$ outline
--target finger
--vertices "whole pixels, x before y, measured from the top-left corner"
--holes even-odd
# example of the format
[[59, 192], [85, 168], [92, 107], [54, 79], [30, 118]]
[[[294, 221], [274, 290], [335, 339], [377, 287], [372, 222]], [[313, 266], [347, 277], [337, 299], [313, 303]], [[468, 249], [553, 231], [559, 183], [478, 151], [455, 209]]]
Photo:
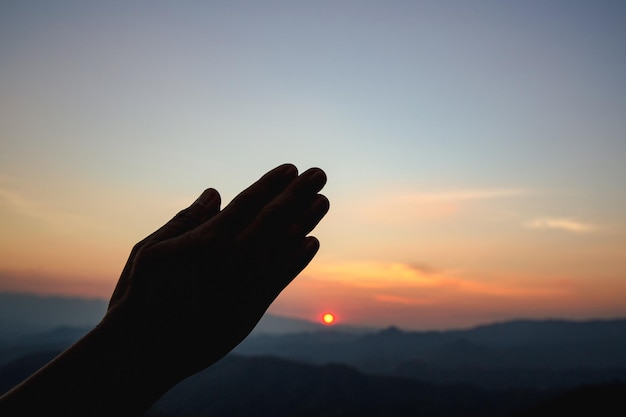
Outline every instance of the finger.
[[[223, 233], [235, 236], [255, 219], [259, 211], [285, 189], [293, 180], [297, 178], [297, 169], [294, 165], [288, 164], [284, 164], [270, 171], [232, 200], [230, 204], [221, 211], [211, 223], [206, 225], [207, 233], [211, 228], [211, 234]], [[199, 230], [196, 236], [202, 236], [205, 230]]]
[[[306, 235], [313, 230], [329, 210], [329, 203], [327, 197], [318, 194], [311, 207], [299, 222], [294, 224], [283, 238], [272, 245], [267, 243], [256, 248], [246, 247], [244, 251], [250, 249], [259, 263], [252, 269], [274, 268], [278, 267], [278, 271], [273, 274], [265, 274], [272, 277], [274, 283], [269, 287], [274, 288], [279, 292], [291, 282], [306, 266], [318, 251], [320, 242], [314, 237]], [[252, 286], [264, 285], [268, 284], [250, 282]]]
[[319, 250], [320, 246], [319, 240], [315, 236], [310, 236], [305, 238], [302, 244], [298, 247], [294, 256], [294, 261], [288, 268], [288, 273], [295, 278], [312, 260]]
[[296, 248], [291, 256], [292, 262], [286, 263], [285, 274], [288, 278], [288, 282], [285, 283], [285, 286], [295, 278], [312, 260], [319, 250], [320, 246], [319, 240], [313, 236], [308, 236], [302, 240], [302, 242]]
[[252, 251], [257, 247], [269, 247], [285, 238], [291, 228], [299, 224], [306, 230], [304, 234], [308, 233], [328, 210], [328, 200], [316, 193], [326, 184], [326, 175], [320, 168], [312, 168], [303, 173], [295, 180], [279, 195], [263, 208], [253, 223], [238, 238], [238, 245]]
[[310, 207], [298, 221], [292, 224], [288, 232], [288, 236], [293, 236], [301, 238], [305, 236], [311, 232], [328, 212], [330, 207], [329, 200], [324, 195], [318, 194], [315, 198]]
[[126, 276], [133, 264], [135, 258], [141, 249], [147, 246], [151, 246], [159, 242], [179, 236], [205, 222], [219, 212], [220, 204], [220, 195], [215, 189], [209, 188], [204, 191], [192, 205], [182, 210], [173, 218], [160, 228], [136, 244], [132, 249], [127, 262], [122, 272], [122, 277]]
[[300, 240], [296, 246], [286, 250], [283, 256], [283, 261], [279, 264], [284, 266], [275, 274], [269, 276], [272, 281], [259, 284], [267, 287], [272, 293], [274, 298], [278, 296], [306, 267], [312, 260], [319, 250], [320, 244], [317, 238], [310, 236]]
[[157, 242], [173, 238], [181, 235], [201, 225], [216, 215], [219, 211], [221, 199], [219, 194], [215, 189], [209, 188], [202, 193], [195, 202], [185, 209], [181, 210], [176, 216], [155, 232], [148, 238], [151, 242]]

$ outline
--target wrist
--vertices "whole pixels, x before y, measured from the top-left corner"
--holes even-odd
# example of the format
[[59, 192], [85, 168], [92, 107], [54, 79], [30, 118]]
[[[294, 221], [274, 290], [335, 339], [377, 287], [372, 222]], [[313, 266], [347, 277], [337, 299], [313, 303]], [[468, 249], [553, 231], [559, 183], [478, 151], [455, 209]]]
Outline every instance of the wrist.
[[176, 373], [176, 368], [164, 351], [157, 338], [152, 337], [153, 332], [143, 326], [146, 321], [138, 319], [132, 316], [115, 312], [111, 314], [108, 313], [93, 331], [94, 335], [103, 346], [108, 346], [110, 350], [107, 361], [111, 361], [115, 369], [119, 369], [119, 376], [121, 385], [132, 391], [138, 392], [151, 403], [155, 401], [171, 388], [187, 376]]
[[77, 416], [141, 415], [172, 386], [177, 382], [161, 370], [142, 350], [142, 345], [137, 343], [131, 327], [127, 326], [124, 322], [107, 317], [90, 332], [33, 375], [3, 396], [0, 402], [0, 414], [8, 416], [39, 416], [54, 415]]

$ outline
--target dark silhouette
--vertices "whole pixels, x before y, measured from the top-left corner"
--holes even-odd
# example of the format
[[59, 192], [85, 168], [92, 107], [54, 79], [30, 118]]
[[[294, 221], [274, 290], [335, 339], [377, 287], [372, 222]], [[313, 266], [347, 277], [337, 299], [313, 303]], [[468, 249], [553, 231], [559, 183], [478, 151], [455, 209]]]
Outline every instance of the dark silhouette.
[[228, 353], [249, 334], [274, 299], [313, 258], [319, 247], [318, 239], [307, 236], [328, 211], [329, 201], [319, 193], [327, 179], [322, 169], [311, 168], [299, 176], [295, 165], [285, 164], [269, 172], [233, 200], [227, 207], [220, 211], [220, 196], [215, 189], [206, 189], [193, 204], [134, 247], [114, 291], [104, 318], [93, 330], [25, 381], [3, 396], [0, 401], [0, 416], [76, 415], [85, 416], [140, 415], [175, 384], [211, 365]]

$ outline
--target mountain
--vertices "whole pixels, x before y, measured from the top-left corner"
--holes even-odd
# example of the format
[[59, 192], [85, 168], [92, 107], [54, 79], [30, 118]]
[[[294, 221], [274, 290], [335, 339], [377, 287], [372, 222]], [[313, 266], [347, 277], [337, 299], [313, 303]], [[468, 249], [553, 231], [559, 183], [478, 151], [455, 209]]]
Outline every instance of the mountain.
[[[102, 299], [90, 299], [75, 297], [51, 296], [42, 296], [18, 293], [0, 293], [0, 343], [38, 334], [48, 332], [58, 327], [90, 328], [95, 326], [105, 314], [108, 302]], [[274, 335], [305, 332], [323, 331], [326, 326], [301, 319], [282, 317], [269, 314], [265, 314], [253, 331], [254, 334]], [[335, 328], [347, 333], [363, 333], [373, 330], [369, 328], [353, 327], [340, 325]]]
[[[561, 320], [520, 320], [451, 331], [406, 331], [393, 327], [377, 330], [320, 325], [304, 321], [266, 315], [251, 335], [223, 360], [178, 385], [159, 401], [146, 417], [207, 415], [238, 416], [244, 415], [267, 416], [295, 415], [308, 416], [404, 416], [415, 415], [448, 416], [456, 415], [505, 416], [528, 410], [520, 415], [562, 415], [563, 410], [587, 410], [594, 415], [610, 415], [608, 405], [618, 404], [626, 393], [626, 320], [565, 321]], [[25, 378], [88, 331], [98, 322], [106, 307], [104, 300], [81, 300], [58, 297], [36, 297], [3, 294], [0, 298], [0, 320], [9, 331], [0, 332], [0, 390], [7, 390]]]
[[57, 327], [92, 327], [100, 321], [107, 309], [107, 302], [102, 299], [90, 299], [75, 297], [47, 296], [41, 296], [29, 294], [11, 293], [0, 293], [0, 341], [14, 340], [21, 337], [49, 331]]
[[600, 320], [581, 322], [550, 320], [546, 321], [517, 321], [501, 323], [464, 330], [430, 332], [406, 332], [393, 327], [384, 330], [363, 335], [328, 331], [324, 332], [282, 335], [262, 335], [249, 337], [235, 350], [238, 354], [251, 356], [270, 355], [314, 364], [343, 363], [368, 373], [408, 377], [433, 383], [469, 383], [487, 388], [511, 387], [565, 388], [587, 383], [600, 383], [626, 379], [626, 320]]
[[[76, 341], [96, 325], [105, 314], [108, 302], [102, 299], [90, 299], [75, 297], [51, 296], [42, 296], [18, 293], [0, 293], [0, 365], [22, 356], [43, 351], [61, 351]], [[295, 333], [324, 331], [327, 327], [322, 324], [299, 319], [289, 318], [265, 314], [253, 331], [252, 335], [282, 335]], [[336, 327], [347, 333], [365, 333], [371, 329], [345, 326]]]
[[[89, 299], [77, 297], [51, 296], [43, 296], [19, 293], [0, 293], [0, 365], [23, 355], [44, 350], [61, 350], [73, 343], [95, 326], [105, 314], [108, 302], [97, 298]], [[267, 335], [279, 335], [300, 332], [322, 331], [324, 326], [304, 320], [274, 316], [267, 313], [257, 325], [253, 333]], [[364, 332], [368, 329], [343, 327], [346, 332]]]
[[[578, 321], [552, 320], [520, 320], [480, 326], [471, 329], [440, 331], [405, 331], [394, 327], [378, 330], [321, 325], [305, 321], [265, 315], [251, 335], [234, 350], [235, 354], [245, 356], [271, 356], [313, 365], [336, 363], [347, 365], [365, 374], [399, 377], [435, 384], [469, 384], [487, 389], [502, 388], [562, 389], [573, 388], [586, 384], [601, 384], [626, 380], [626, 319]], [[25, 356], [64, 349], [83, 335], [99, 321], [106, 308], [105, 300], [88, 300], [58, 297], [40, 297], [15, 294], [0, 294], [0, 341], [0, 366]]]
[[37, 354], [41, 352], [59, 352], [65, 349], [77, 341], [84, 335], [91, 330], [92, 327], [57, 327], [50, 330], [40, 333], [26, 335], [0, 343], [0, 365], [7, 363], [15, 359], [28, 355]]
[[311, 332], [320, 332], [330, 330], [353, 334], [365, 334], [376, 330], [375, 328], [369, 327], [364, 327], [341, 325], [334, 325], [330, 327], [326, 325], [305, 320], [265, 314], [253, 330], [252, 335], [276, 335], [300, 333]]
[[[212, 366], [175, 386], [146, 413], [144, 417], [160, 417], [214, 415], [235, 417], [252, 415], [260, 417], [269, 416], [377, 416], [394, 417], [418, 415], [439, 416], [480, 416], [484, 417], [513, 416], [525, 417], [538, 416], [568, 415], [581, 410], [590, 415], [617, 416], [623, 411], [623, 399], [626, 394], [626, 382], [582, 387], [572, 390], [505, 389], [487, 390], [464, 384], [430, 384], [407, 378], [369, 375], [341, 364], [310, 365], [273, 357], [243, 357], [231, 354]], [[0, 367], [0, 395], [53, 358], [59, 352], [44, 352], [15, 360]]]
[[493, 392], [465, 385], [438, 386], [404, 378], [368, 375], [344, 365], [332, 364], [316, 366], [270, 357], [244, 357], [230, 355], [211, 367], [176, 386], [154, 405], [149, 415], [190, 417], [203, 415], [275, 417], [286, 416], [382, 416], [389, 417], [414, 415], [441, 416], [506, 416], [516, 411], [536, 406], [547, 397], [545, 393], [518, 390]]
[[100, 321], [106, 310], [107, 302], [101, 299], [88, 299], [75, 297], [43, 296], [29, 294], [9, 293], [0, 293], [0, 364], [6, 363], [19, 357], [44, 351], [60, 351], [72, 344], [86, 333]]

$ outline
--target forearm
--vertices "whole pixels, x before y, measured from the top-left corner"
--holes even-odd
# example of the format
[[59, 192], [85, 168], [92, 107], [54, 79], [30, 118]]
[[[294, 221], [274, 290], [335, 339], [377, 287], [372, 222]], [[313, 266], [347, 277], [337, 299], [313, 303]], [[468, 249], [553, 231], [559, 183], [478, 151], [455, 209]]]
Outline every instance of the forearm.
[[140, 415], [155, 401], [177, 382], [166, 376], [168, 372], [160, 372], [159, 367], [146, 358], [151, 357], [133, 342], [133, 335], [130, 330], [111, 321], [105, 321], [35, 374], [6, 394], [0, 400], [0, 416], [49, 416], [53, 415], [74, 416], [123, 416]]

